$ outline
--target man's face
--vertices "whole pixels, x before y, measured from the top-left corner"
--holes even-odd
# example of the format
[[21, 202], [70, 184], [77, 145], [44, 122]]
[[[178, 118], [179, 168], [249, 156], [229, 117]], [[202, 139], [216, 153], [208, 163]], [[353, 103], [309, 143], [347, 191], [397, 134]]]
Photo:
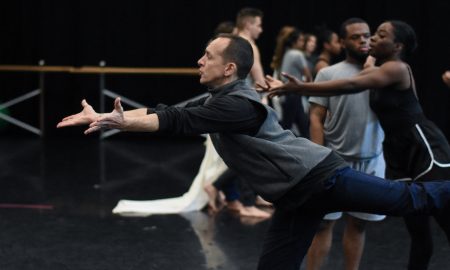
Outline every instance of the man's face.
[[262, 32], [263, 31], [262, 26], [262, 18], [258, 16], [248, 20], [247, 24], [248, 24], [247, 26], [250, 33], [250, 35], [253, 40], [257, 40]]
[[328, 49], [331, 53], [333, 55], [339, 55], [341, 51], [341, 43], [339, 42], [339, 38], [337, 34], [335, 33], [333, 33], [331, 37], [331, 39], [329, 43], [328, 44], [329, 48]]
[[228, 45], [230, 40], [226, 38], [218, 38], [214, 40], [206, 47], [204, 55], [198, 60], [200, 79], [200, 83], [207, 86], [212, 88], [217, 87], [223, 84], [226, 78], [226, 73], [225, 75], [227, 64], [224, 60], [222, 56], [223, 52]]
[[366, 23], [355, 23], [346, 26], [347, 33], [346, 37], [342, 41], [343, 46], [346, 50], [348, 55], [355, 59], [359, 61], [365, 61], [369, 51], [370, 30], [369, 27]]

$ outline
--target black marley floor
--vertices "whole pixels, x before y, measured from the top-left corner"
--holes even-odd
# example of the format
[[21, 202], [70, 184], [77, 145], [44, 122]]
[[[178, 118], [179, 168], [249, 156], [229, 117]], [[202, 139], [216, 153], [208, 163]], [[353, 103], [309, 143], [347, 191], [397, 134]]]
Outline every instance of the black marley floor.
[[[264, 233], [270, 222], [240, 218], [225, 210], [213, 217], [202, 211], [178, 215], [156, 215], [144, 218], [119, 217], [111, 214], [111, 210], [120, 198], [144, 200], [178, 196], [187, 190], [198, 169], [204, 151], [202, 138], [166, 138], [154, 136], [133, 135], [124, 137], [118, 136], [101, 141], [94, 138], [41, 139], [30, 136], [0, 136], [0, 270], [31, 269], [85, 270], [102, 269], [131, 269], [135, 270], [172, 269], [194, 270], [211, 269], [255, 269]], [[405, 269], [409, 245], [409, 239], [401, 218], [389, 218], [384, 221], [372, 224], [368, 227], [366, 245], [360, 269], [383, 269], [392, 270]], [[435, 248], [430, 269], [450, 269], [450, 250], [443, 234], [433, 222]], [[344, 269], [341, 242], [343, 222], [336, 227], [332, 250], [324, 269]]]

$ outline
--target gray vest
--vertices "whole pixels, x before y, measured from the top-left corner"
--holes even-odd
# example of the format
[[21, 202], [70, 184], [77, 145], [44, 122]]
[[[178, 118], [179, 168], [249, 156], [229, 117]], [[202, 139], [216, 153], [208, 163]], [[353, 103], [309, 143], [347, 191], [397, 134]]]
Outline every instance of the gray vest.
[[258, 94], [254, 90], [248, 89], [238, 89], [228, 94], [244, 97], [264, 107], [267, 112], [267, 116], [256, 135], [252, 136], [235, 133], [214, 133], [210, 135], [215, 148], [228, 167], [235, 171], [238, 175], [245, 179], [254, 190], [265, 199], [273, 202], [280, 198], [293, 187], [319, 163], [323, 160], [330, 154], [331, 150], [325, 147], [315, 144], [304, 138], [296, 137], [291, 131], [282, 129], [278, 122], [275, 111], [269, 107], [260, 103]]

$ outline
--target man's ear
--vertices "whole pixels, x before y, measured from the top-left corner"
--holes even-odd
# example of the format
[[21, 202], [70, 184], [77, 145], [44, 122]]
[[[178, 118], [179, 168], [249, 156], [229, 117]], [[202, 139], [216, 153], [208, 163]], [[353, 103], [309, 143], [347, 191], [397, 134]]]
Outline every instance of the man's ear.
[[236, 64], [231, 62], [232, 63], [227, 63], [225, 69], [224, 75], [227, 77], [232, 76], [237, 73], [237, 68]]
[[395, 48], [397, 52], [401, 53], [402, 52], [404, 48], [404, 44], [402, 43], [396, 42], [395, 44]]

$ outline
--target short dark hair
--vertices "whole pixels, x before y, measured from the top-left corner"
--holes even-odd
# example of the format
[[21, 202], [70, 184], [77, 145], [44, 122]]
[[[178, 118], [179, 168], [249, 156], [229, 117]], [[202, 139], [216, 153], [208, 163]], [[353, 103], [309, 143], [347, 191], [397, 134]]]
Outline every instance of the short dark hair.
[[335, 32], [334, 32], [326, 27], [327, 26], [318, 26], [316, 30], [317, 41], [316, 52], [321, 53], [324, 49], [324, 43], [326, 43], [330, 44], [332, 40], [333, 34], [335, 34]]
[[214, 37], [215, 37], [222, 33], [233, 33], [235, 27], [235, 23], [232, 21], [224, 21], [220, 23], [219, 23], [215, 29], [214, 32]]
[[297, 41], [300, 36], [303, 35], [303, 32], [298, 29], [295, 28], [286, 38], [285, 46], [289, 47], [290, 48], [294, 46], [294, 45]]
[[410, 25], [405, 22], [397, 20], [388, 20], [390, 21], [385, 21], [393, 26], [394, 38], [394, 42], [398, 42], [403, 44], [403, 49], [401, 53], [401, 57], [404, 58], [411, 56], [414, 51], [417, 47], [417, 39], [416, 34], [414, 30]]
[[354, 17], [348, 19], [341, 24], [339, 34], [340, 38], [345, 39], [347, 35], [347, 26], [353, 24], [360, 23], [369, 24], [364, 20], [360, 18]]
[[263, 17], [263, 13], [260, 9], [248, 7], [244, 8], [243, 8], [237, 13], [236, 22], [236, 27], [240, 29], [242, 29], [244, 26], [245, 22], [247, 18]]
[[228, 34], [219, 34], [216, 38], [226, 38], [230, 40], [230, 42], [223, 52], [222, 58], [226, 61], [235, 63], [237, 67], [237, 75], [239, 79], [245, 79], [252, 68], [254, 59], [253, 55], [253, 51], [252, 47], [249, 42], [245, 39], [236, 35]]

